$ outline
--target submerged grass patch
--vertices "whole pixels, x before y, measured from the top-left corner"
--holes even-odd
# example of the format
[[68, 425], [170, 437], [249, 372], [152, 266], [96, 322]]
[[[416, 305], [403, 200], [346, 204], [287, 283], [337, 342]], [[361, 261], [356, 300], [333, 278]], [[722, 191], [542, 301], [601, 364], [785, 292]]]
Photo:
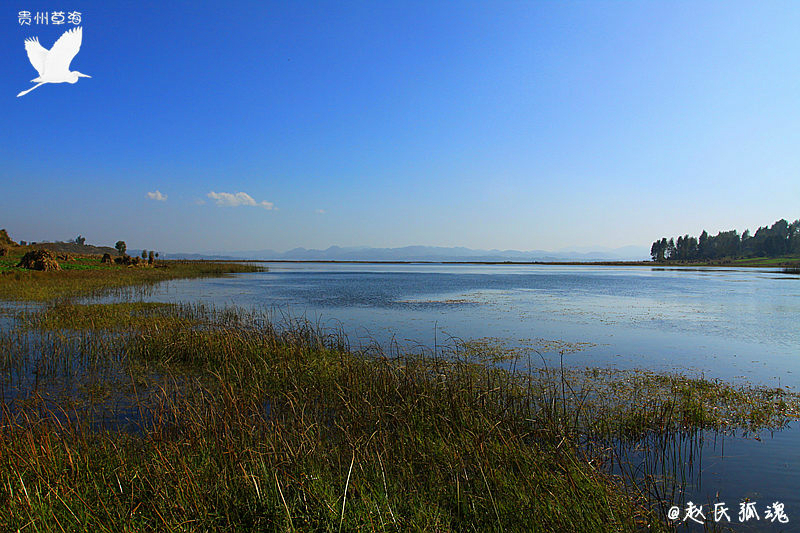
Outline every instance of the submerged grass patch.
[[129, 331], [169, 326], [190, 327], [199, 324], [187, 307], [179, 307], [174, 304], [147, 302], [125, 302], [109, 304], [77, 304], [69, 303], [48, 307], [41, 311], [28, 311], [17, 315], [20, 322], [28, 328], [40, 330], [118, 330], [123, 329]]
[[507, 341], [496, 337], [484, 337], [463, 341], [457, 341], [457, 352], [460, 356], [470, 360], [499, 363], [505, 361], [520, 361], [532, 356], [547, 353], [558, 353], [562, 355], [575, 353], [598, 345], [588, 342], [572, 342], [556, 339], [524, 339], [514, 345]]
[[670, 431], [704, 429], [723, 431], [738, 429], [755, 432], [781, 429], [790, 421], [800, 419], [800, 395], [778, 388], [759, 387], [746, 384], [736, 385], [722, 381], [671, 373], [659, 373], [642, 370], [620, 370], [591, 368], [583, 370], [565, 370], [565, 379], [572, 398], [581, 398], [582, 409], [590, 408], [593, 418], [584, 425], [592, 434], [636, 436], [648, 433], [665, 433]]

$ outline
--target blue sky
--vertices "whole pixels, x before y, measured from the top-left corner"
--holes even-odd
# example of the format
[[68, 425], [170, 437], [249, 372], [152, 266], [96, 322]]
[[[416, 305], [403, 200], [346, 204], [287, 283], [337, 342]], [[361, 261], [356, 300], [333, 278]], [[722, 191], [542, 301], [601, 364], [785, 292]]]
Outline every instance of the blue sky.
[[[750, 228], [800, 216], [800, 2], [103, 2], [26, 0], [4, 3], [0, 15], [0, 95], [1, 225], [19, 240], [68, 239], [82, 233], [90, 243], [111, 244], [122, 238], [130, 247], [175, 251], [323, 248], [331, 245], [392, 247], [416, 244], [528, 250], [647, 245], [660, 236]], [[93, 76], [74, 84], [48, 84], [16, 99], [36, 75], [22, 47], [24, 39], [36, 35], [46, 49], [71, 25], [18, 24], [19, 12], [80, 11], [84, 43], [70, 68]]]

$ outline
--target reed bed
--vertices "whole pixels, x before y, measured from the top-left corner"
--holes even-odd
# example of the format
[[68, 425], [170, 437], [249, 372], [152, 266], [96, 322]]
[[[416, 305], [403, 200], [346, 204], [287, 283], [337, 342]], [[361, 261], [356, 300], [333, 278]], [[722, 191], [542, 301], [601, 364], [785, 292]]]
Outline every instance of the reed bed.
[[530, 351], [503, 358], [494, 350], [455, 342], [432, 353], [351, 349], [343, 335], [321, 331], [311, 323], [233, 308], [132, 302], [106, 305], [87, 305], [61, 301], [37, 310], [18, 311], [13, 327], [0, 331], [0, 366], [4, 371], [0, 428], [0, 528], [11, 530], [182, 531], [186, 530], [351, 531], [612, 531], [669, 529], [645, 489], [611, 472], [622, 443], [640, 443], [650, 439], [684, 439], [702, 429], [779, 428], [798, 416], [798, 397], [782, 390], [741, 387], [679, 375], [547, 368]]
[[157, 261], [154, 266], [144, 266], [131, 267], [119, 265], [102, 265], [99, 258], [83, 259], [79, 262], [62, 262], [63, 271], [52, 271], [44, 272], [27, 270], [11, 267], [20, 258], [12, 258], [5, 269], [0, 269], [0, 300], [11, 300], [48, 301], [58, 298], [88, 297], [130, 293], [130, 287], [150, 287], [160, 282], [173, 279], [218, 276], [233, 273], [243, 273], [265, 271], [264, 267], [243, 263], [229, 263], [198, 261]]

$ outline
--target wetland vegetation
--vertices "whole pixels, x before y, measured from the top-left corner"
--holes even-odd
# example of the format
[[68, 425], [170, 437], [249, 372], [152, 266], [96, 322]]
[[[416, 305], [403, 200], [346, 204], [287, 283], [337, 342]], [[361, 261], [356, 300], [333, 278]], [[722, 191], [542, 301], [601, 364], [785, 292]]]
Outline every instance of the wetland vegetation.
[[16, 247], [0, 257], [0, 299], [9, 300], [44, 301], [53, 299], [107, 294], [113, 290], [127, 287], [151, 285], [171, 279], [217, 276], [228, 273], [264, 271], [264, 267], [241, 263], [226, 263], [202, 261], [157, 261], [152, 265], [144, 265], [133, 268], [127, 265], [103, 264], [98, 256], [88, 255], [72, 255], [67, 259], [59, 261], [60, 271], [38, 271], [21, 268], [16, 265], [30, 247]]
[[[549, 531], [670, 530], [663, 512], [671, 471], [656, 459], [667, 450], [679, 456], [700, 431], [757, 431], [780, 428], [800, 415], [799, 396], [781, 389], [737, 385], [678, 374], [550, 367], [538, 355], [547, 349], [567, 353], [576, 346], [539, 340], [520, 350], [486, 338], [411, 351], [375, 345], [355, 350], [341, 332], [324, 331], [303, 320], [273, 321], [269, 315], [240, 308], [137, 302], [136, 292], [165, 279], [223, 274], [255, 268], [228, 263], [161, 262], [164, 268], [105, 267], [91, 257], [77, 263], [87, 268], [41, 273], [7, 270], [0, 275], [0, 298], [39, 301], [35, 308], [7, 306], [0, 320], [0, 364], [3, 376], [0, 427], [0, 527], [5, 530], [66, 531], [278, 530], [301, 531]], [[130, 299], [115, 304], [88, 303], [79, 297], [101, 295], [127, 287]], [[626, 467], [626, 449], [651, 450], [644, 473]]]

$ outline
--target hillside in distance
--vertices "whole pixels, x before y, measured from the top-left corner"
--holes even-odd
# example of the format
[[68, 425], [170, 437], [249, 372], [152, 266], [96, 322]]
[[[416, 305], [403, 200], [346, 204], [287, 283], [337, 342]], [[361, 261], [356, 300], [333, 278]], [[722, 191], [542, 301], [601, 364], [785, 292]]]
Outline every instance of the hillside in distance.
[[261, 250], [226, 252], [212, 251], [196, 253], [168, 253], [167, 257], [175, 259], [240, 259], [289, 261], [293, 260], [304, 261], [465, 261], [487, 262], [504, 261], [526, 262], [537, 261], [543, 262], [558, 261], [637, 261], [649, 259], [649, 252], [645, 246], [630, 246], [613, 249], [600, 248], [594, 249], [553, 251], [535, 250], [529, 251], [507, 250], [479, 250], [461, 247], [410, 246], [393, 248], [351, 247], [332, 246], [324, 250], [297, 248], [284, 252], [279, 252], [272, 250]]

